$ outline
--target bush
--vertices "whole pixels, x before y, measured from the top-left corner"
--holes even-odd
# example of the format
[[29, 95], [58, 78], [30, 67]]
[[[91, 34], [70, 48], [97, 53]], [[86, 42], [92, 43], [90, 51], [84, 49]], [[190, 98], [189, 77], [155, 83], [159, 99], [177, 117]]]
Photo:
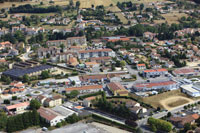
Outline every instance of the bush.
[[62, 126], [62, 123], [60, 122], [56, 124], [56, 127], [59, 128]]

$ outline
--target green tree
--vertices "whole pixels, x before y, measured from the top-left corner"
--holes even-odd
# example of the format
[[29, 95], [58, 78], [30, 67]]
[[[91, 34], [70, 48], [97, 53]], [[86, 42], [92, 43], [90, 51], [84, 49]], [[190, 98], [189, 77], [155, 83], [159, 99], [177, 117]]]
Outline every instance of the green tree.
[[26, 74], [23, 76], [23, 82], [29, 82], [30, 80], [29, 76]]
[[0, 130], [4, 130], [6, 127], [7, 120], [7, 116], [4, 112], [0, 112]]
[[188, 132], [187, 131], [192, 129], [192, 127], [190, 123], [186, 123], [184, 126], [184, 132]]
[[121, 62], [120, 60], [120, 65], [123, 69], [124, 67], [126, 64], [126, 63], [123, 59]]
[[153, 132], [157, 132], [157, 129], [155, 125], [152, 125], [151, 128]]
[[12, 96], [12, 100], [17, 100], [17, 96]]
[[76, 8], [79, 9], [80, 5], [80, 1], [77, 1], [76, 4]]
[[144, 8], [144, 4], [142, 4], [144, 3], [140, 4], [140, 10], [143, 10]]
[[76, 83], [77, 82], [73, 81], [70, 83], [74, 86]]
[[47, 71], [42, 71], [41, 76], [42, 79], [45, 79], [50, 77], [49, 72]]
[[56, 124], [56, 127], [59, 128], [62, 126], [62, 123], [60, 122]]
[[70, 92], [70, 96], [73, 98], [77, 97], [79, 95], [79, 91], [75, 90], [74, 90]]
[[73, 7], [74, 5], [73, 0], [70, 0], [70, 1], [69, 5]]
[[39, 115], [36, 109], [39, 109], [40, 105], [39, 107], [40, 103], [37, 103], [37, 104], [31, 113], [32, 113], [32, 117], [33, 125], [39, 125], [40, 122]]
[[138, 127], [136, 130], [136, 133], [143, 133], [141, 129], [141, 128]]
[[30, 107], [32, 110], [36, 109], [36, 110], [40, 108], [41, 105], [39, 101], [34, 99], [32, 99], [30, 103]]
[[6, 104], [10, 104], [10, 100], [6, 99], [5, 99], [3, 103]]

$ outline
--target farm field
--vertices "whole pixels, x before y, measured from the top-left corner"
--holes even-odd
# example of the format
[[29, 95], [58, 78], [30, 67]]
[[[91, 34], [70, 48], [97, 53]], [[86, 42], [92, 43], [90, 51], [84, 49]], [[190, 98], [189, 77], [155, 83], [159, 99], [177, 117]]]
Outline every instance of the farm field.
[[170, 110], [176, 107], [184, 104], [189, 103], [194, 101], [193, 99], [188, 97], [186, 94], [180, 92], [182, 91], [179, 90], [175, 90], [167, 92], [152, 96], [143, 98], [143, 102], [150, 104], [155, 108], [159, 107], [164, 108], [168, 110]]

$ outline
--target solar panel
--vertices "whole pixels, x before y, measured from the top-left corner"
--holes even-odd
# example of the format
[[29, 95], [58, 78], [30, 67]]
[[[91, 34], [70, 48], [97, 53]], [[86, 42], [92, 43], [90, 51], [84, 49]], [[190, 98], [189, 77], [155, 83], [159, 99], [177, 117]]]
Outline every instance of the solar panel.
[[4, 72], [3, 71], [3, 75], [6, 75], [12, 77], [19, 78], [25, 75], [26, 74], [34, 73], [35, 72], [42, 71], [48, 69], [53, 68], [53, 66], [47, 65], [41, 65], [39, 66], [31, 67], [24, 69], [17, 68], [8, 70]]

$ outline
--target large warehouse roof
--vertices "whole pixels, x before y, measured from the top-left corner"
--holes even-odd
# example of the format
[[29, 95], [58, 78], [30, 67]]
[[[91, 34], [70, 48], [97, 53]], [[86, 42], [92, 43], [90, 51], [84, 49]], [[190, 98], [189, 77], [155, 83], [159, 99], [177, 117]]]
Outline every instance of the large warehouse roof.
[[26, 74], [30, 74], [35, 72], [42, 71], [48, 69], [53, 68], [53, 66], [47, 65], [41, 65], [33, 67], [23, 69], [17, 68], [8, 70], [4, 72], [3, 71], [3, 75], [5, 75], [15, 78], [19, 78], [25, 75]]

